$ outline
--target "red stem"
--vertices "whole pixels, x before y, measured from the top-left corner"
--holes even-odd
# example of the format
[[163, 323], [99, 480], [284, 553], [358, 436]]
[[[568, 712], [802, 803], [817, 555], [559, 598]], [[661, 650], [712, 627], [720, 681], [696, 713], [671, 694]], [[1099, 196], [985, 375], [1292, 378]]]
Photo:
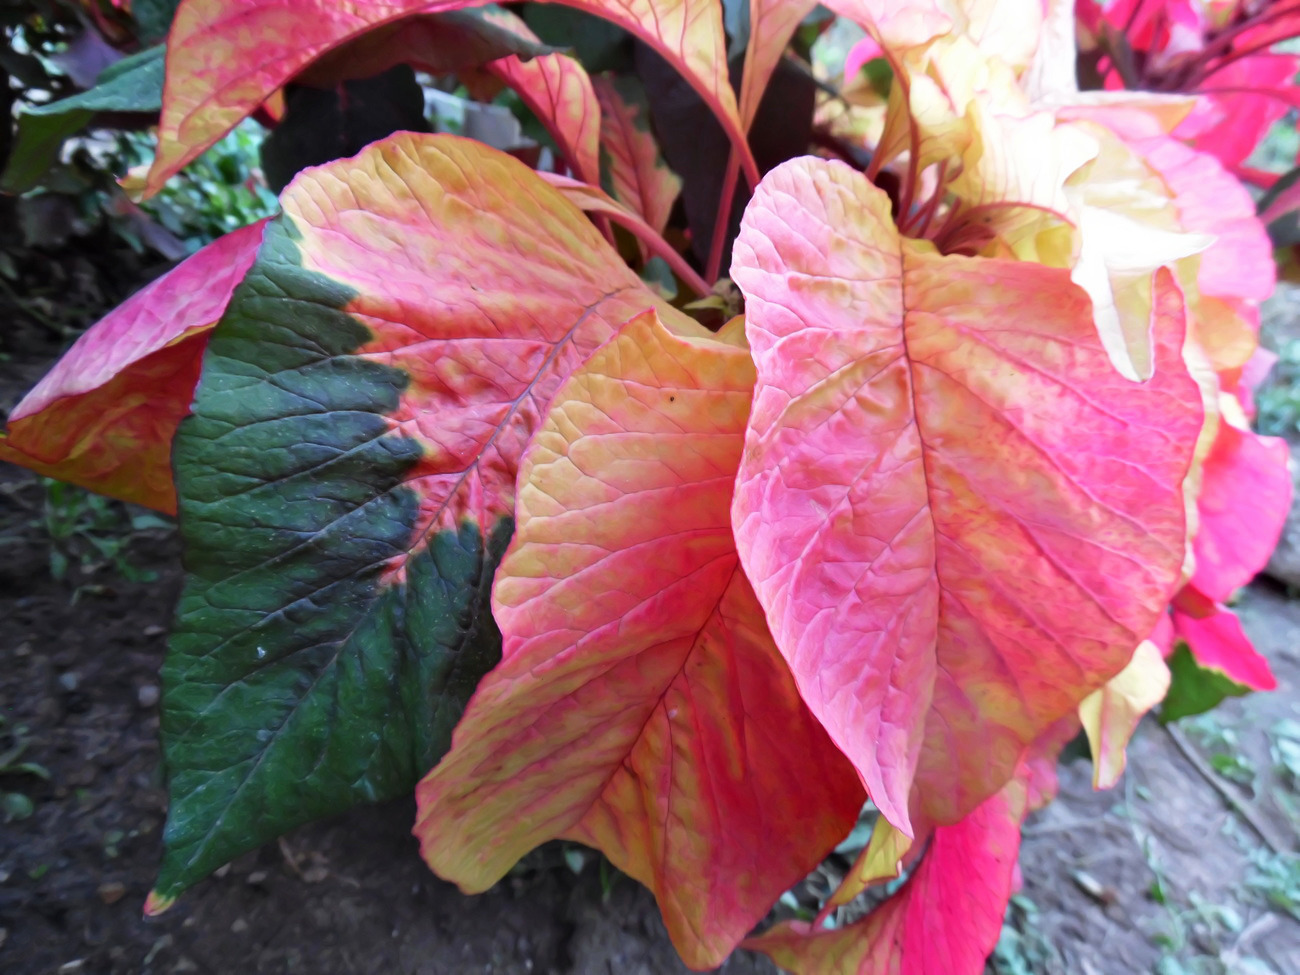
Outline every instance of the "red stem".
[[944, 160], [940, 165], [937, 176], [935, 193], [918, 209], [915, 220], [909, 221], [910, 236], [917, 237], [923, 237], [933, 218], [944, 195], [944, 186], [947, 175], [948, 161]]
[[[1184, 66], [1163, 88], [1167, 90], [1181, 90], [1195, 87], [1202, 81], [1225, 66], [1245, 56], [1273, 46], [1283, 39], [1277, 38], [1254, 46], [1243, 52], [1231, 52], [1232, 42], [1242, 34], [1267, 24], [1270, 16], [1274, 17], [1284, 14], [1294, 13], [1298, 5], [1267, 11], [1267, 16], [1261, 15], [1244, 20], [1227, 28], [1211, 39], [1192, 61]], [[1210, 68], [1211, 63], [1222, 54], [1226, 59]]]
[[705, 280], [717, 282], [719, 277], [723, 252], [730, 225], [730, 220], [739, 174], [739, 161], [734, 150], [730, 153], [719, 200], [719, 204], [712, 235], [709, 254], [705, 269]]

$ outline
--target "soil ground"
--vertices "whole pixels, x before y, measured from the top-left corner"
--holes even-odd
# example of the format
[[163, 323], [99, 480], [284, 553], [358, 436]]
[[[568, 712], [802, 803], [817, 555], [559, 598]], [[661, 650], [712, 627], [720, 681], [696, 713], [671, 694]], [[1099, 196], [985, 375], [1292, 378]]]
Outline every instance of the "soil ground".
[[[60, 546], [71, 559], [65, 582], [52, 577], [41, 481], [0, 463], [0, 739], [1, 770], [0, 792], [19, 797], [12, 822], [0, 811], [0, 971], [17, 975], [128, 973], [309, 973], [313, 975], [520, 973], [647, 975], [682, 972], [649, 896], [626, 877], [603, 877], [593, 856], [576, 876], [558, 847], [546, 847], [485, 896], [469, 899], [432, 876], [417, 857], [411, 801], [363, 809], [300, 830], [239, 860], [193, 890], [165, 917], [147, 922], [139, 912], [158, 863], [165, 801], [156, 739], [158, 670], [180, 574], [175, 539], [166, 529], [132, 529], [126, 511], [115, 509], [131, 566], [155, 577], [133, 582], [76, 534]], [[1024, 883], [991, 968], [997, 975], [1300, 974], [1300, 861], [1296, 858], [1300, 752], [1300, 602], [1259, 584], [1242, 598], [1245, 626], [1279, 674], [1279, 692], [1230, 701], [1210, 718], [1187, 721], [1175, 735], [1148, 721], [1132, 744], [1127, 776], [1115, 792], [1093, 793], [1086, 759], [1063, 764], [1060, 799], [1029, 822], [1021, 860]], [[8, 407], [46, 366], [51, 351], [0, 362], [0, 407]], [[740, 953], [722, 969], [733, 974], [774, 971], [766, 960]]]

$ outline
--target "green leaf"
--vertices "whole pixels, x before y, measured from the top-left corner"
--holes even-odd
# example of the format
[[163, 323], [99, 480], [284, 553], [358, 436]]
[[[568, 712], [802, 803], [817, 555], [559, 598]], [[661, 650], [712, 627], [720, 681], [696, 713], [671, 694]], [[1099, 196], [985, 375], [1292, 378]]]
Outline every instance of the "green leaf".
[[38, 186], [45, 175], [58, 160], [61, 147], [66, 139], [86, 126], [93, 116], [93, 111], [75, 110], [66, 113], [47, 115], [25, 113], [19, 116], [13, 147], [8, 162], [0, 176], [0, 193], [18, 194]]
[[6, 823], [28, 819], [34, 812], [34, 804], [30, 798], [20, 793], [0, 791], [0, 810]]
[[107, 112], [139, 113], [156, 112], [161, 108], [165, 49], [159, 45], [126, 58], [104, 70], [94, 88], [48, 104], [28, 109], [19, 116], [16, 137], [8, 162], [0, 179], [0, 192], [13, 194], [25, 192], [39, 185], [43, 176], [56, 161], [64, 141], [90, 123], [96, 113]]
[[166, 36], [180, 0], [132, 0], [131, 11], [138, 27], [141, 38], [147, 42], [160, 40]]
[[1211, 710], [1228, 697], [1243, 696], [1250, 693], [1250, 689], [1231, 680], [1218, 671], [1204, 668], [1197, 663], [1185, 644], [1180, 643], [1168, 660], [1171, 673], [1171, 686], [1160, 710], [1159, 721], [1166, 723]]
[[158, 45], [125, 58], [105, 69], [101, 74], [94, 88], [26, 111], [32, 115], [56, 115], [74, 111], [87, 110], [95, 112], [153, 112], [161, 109], [165, 53], [165, 46]]
[[164, 669], [163, 741], [171, 795], [164, 859], [150, 907], [160, 911], [186, 888], [222, 864], [303, 822], [406, 793], [445, 751], [458, 718], [479, 677], [499, 659], [501, 641], [488, 608], [491, 577], [511, 533], [509, 518], [498, 522], [485, 539], [473, 525], [439, 533], [407, 560], [404, 582], [381, 581], [385, 561], [408, 546], [417, 497], [402, 482], [421, 454], [418, 444], [384, 433], [407, 377], [391, 367], [350, 355], [370, 337], [363, 325], [341, 310], [352, 296], [334, 281], [303, 269], [289, 229], [272, 224], [259, 257], [212, 336], [193, 413], [178, 432], [174, 453], [187, 576]]
[[524, 6], [523, 17], [528, 26], [547, 44], [559, 49], [571, 49], [574, 55], [590, 73], [626, 70], [631, 67], [631, 41], [627, 32], [609, 21], [575, 8], [546, 3], [534, 3]]

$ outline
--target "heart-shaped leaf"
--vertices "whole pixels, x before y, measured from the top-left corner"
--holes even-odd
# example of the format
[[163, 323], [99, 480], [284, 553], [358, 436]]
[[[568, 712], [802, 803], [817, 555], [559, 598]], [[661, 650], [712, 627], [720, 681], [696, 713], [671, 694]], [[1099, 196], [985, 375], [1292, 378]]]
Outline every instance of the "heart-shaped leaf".
[[1157, 375], [1147, 384], [1128, 383], [1113, 370], [1092, 325], [1090, 303], [1064, 271], [1030, 263], [939, 255], [929, 243], [900, 237], [885, 194], [844, 164], [803, 158], [770, 172], [748, 208], [731, 271], [746, 297], [747, 328], [759, 379], [732, 513], [740, 555], [805, 699], [853, 763], [887, 819], [910, 835], [913, 778], [920, 775], [919, 810], [938, 824], [955, 822], [1008, 781], [1028, 743], [1121, 669], [1151, 629], [1177, 583], [1186, 545], [1183, 486], [1202, 419], [1200, 395], [1182, 360], [1182, 298], [1162, 271], [1155, 320]]
[[804, 706], [763, 622], [761, 609], [738, 563], [727, 514], [755, 375], [747, 350], [715, 340], [676, 337], [649, 314], [632, 322], [563, 386], [521, 467], [516, 538], [499, 571], [492, 604], [504, 638], [503, 663], [484, 679], [455, 735], [453, 749], [419, 787], [418, 835], [433, 870], [472, 892], [487, 889], [531, 848], [557, 836], [594, 845], [655, 893], [674, 943], [688, 964], [705, 969], [719, 964], [784, 891], [824, 857], [855, 821], [863, 798], [851, 770]]

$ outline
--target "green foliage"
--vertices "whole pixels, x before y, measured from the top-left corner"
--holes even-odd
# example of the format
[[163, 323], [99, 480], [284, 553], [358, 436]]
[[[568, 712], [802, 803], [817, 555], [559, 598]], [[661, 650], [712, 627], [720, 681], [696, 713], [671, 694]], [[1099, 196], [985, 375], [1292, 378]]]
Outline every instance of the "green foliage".
[[1226, 726], [1214, 715], [1204, 715], [1187, 723], [1187, 730], [1206, 752], [1209, 765], [1220, 775], [1240, 785], [1253, 786], [1257, 773], [1253, 763], [1242, 751], [1240, 742], [1235, 730]]
[[[45, 780], [50, 779], [50, 772], [42, 765], [22, 758], [30, 744], [27, 726], [18, 726], [13, 732], [4, 736], [10, 743], [0, 755], [0, 782], [8, 783], [11, 779], [25, 776]], [[36, 808], [31, 798], [23, 792], [12, 789], [0, 788], [0, 817], [4, 823], [30, 818]], [[6, 721], [0, 715], [0, 728]]]
[[1267, 383], [1256, 394], [1257, 413], [1256, 426], [1262, 434], [1294, 437], [1300, 433], [1300, 339], [1282, 342], [1276, 350], [1278, 359]]
[[1218, 671], [1201, 667], [1184, 644], [1180, 643], [1168, 660], [1171, 673], [1171, 686], [1160, 710], [1160, 720], [1166, 723], [1186, 717], [1201, 714], [1212, 709], [1228, 697], [1243, 696], [1249, 693], [1250, 689], [1231, 680]]
[[133, 533], [160, 528], [169, 528], [170, 524], [155, 514], [143, 512], [132, 515], [123, 504], [65, 483], [44, 478], [45, 496], [43, 508], [43, 527], [50, 541], [49, 564], [51, 576], [60, 581], [68, 580], [71, 570], [76, 568], [81, 576], [88, 576], [108, 567], [117, 575], [129, 581], [150, 581], [156, 574], [137, 568], [128, 556]]
[[136, 23], [141, 39], [147, 42], [161, 40], [166, 34], [180, 0], [131, 0], [131, 12]]
[[[248, 119], [173, 178], [156, 196], [142, 203], [140, 208], [183, 241], [191, 253], [220, 236], [270, 215], [278, 209], [277, 197], [267, 188], [258, 168], [258, 147], [262, 138], [261, 126]], [[122, 133], [119, 143], [122, 170], [146, 164], [153, 157], [153, 138], [144, 133]]]
[[1294, 792], [1300, 785], [1300, 722], [1290, 719], [1285, 719], [1274, 725], [1270, 732], [1272, 758], [1276, 771]]
[[1247, 879], [1247, 887], [1271, 907], [1284, 911], [1300, 922], [1300, 855], [1291, 852], [1275, 853], [1263, 849], [1254, 853], [1251, 871]]
[[1053, 966], [1061, 964], [1059, 955], [1039, 927], [1039, 911], [1033, 901], [1021, 894], [1011, 898], [999, 940], [987, 964], [986, 975], [1040, 975], [1054, 970]]
[[164, 64], [164, 47], [157, 46], [123, 59], [102, 72], [95, 87], [83, 92], [26, 109], [19, 117], [17, 135], [0, 181], [0, 193], [21, 193], [39, 186], [57, 161], [64, 141], [90, 124], [96, 113], [155, 113], [161, 108]]

